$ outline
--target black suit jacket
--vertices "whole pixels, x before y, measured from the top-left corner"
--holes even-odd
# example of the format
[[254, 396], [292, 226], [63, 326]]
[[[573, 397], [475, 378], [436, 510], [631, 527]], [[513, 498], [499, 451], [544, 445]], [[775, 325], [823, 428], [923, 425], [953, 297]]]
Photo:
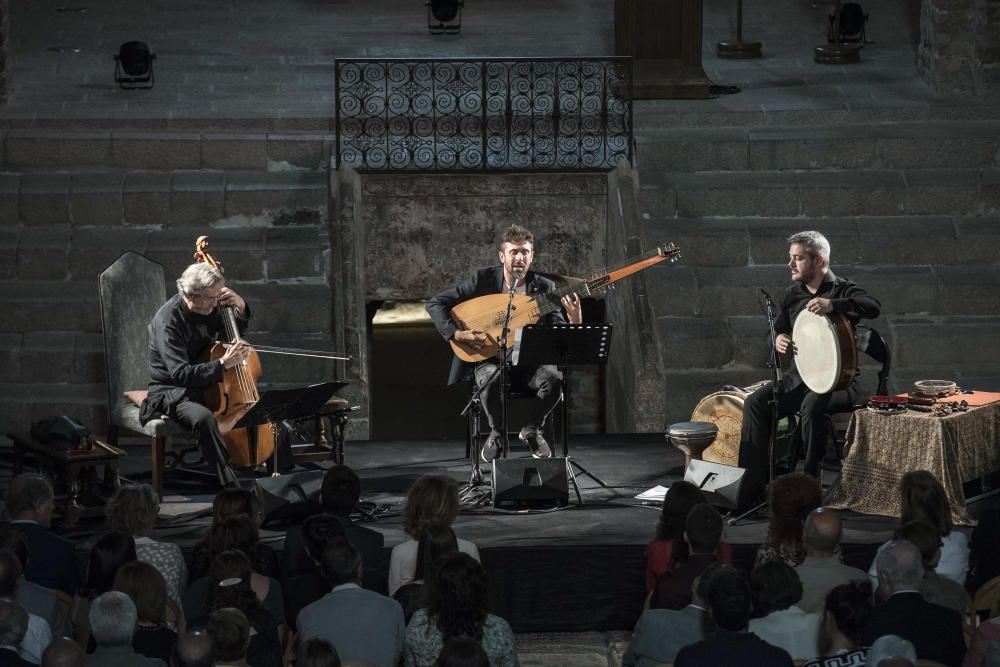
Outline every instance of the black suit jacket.
[[24, 574], [26, 579], [40, 586], [65, 592], [69, 595], [75, 595], [80, 586], [80, 576], [76, 558], [76, 548], [74, 543], [56, 535], [46, 528], [34, 522], [15, 522], [8, 524], [24, 535], [28, 549], [28, 566]]
[[784, 649], [771, 645], [751, 632], [734, 632], [718, 630], [704, 639], [681, 649], [673, 663], [675, 667], [720, 667], [728, 665], [752, 665], [756, 667], [793, 667], [793, 660]]
[[862, 645], [869, 646], [879, 637], [890, 634], [898, 635], [913, 643], [918, 658], [935, 661], [954, 667], [961, 665], [966, 651], [961, 617], [955, 611], [929, 603], [917, 592], [896, 593], [875, 610], [862, 636]]
[[[426, 309], [442, 337], [447, 341], [451, 341], [459, 329], [451, 316], [451, 309], [457, 305], [473, 298], [486, 295], [503, 293], [503, 267], [498, 265], [478, 270], [474, 276], [454, 287], [433, 296], [426, 305]], [[556, 287], [554, 281], [529, 270], [525, 277], [526, 295], [535, 298], [546, 298], [541, 296], [555, 291]], [[471, 378], [473, 365], [453, 357], [448, 381], [449, 385]], [[561, 309], [557, 308], [553, 312], [539, 320], [540, 323], [549, 324], [566, 323]]]
[[36, 667], [38, 666], [20, 657], [20, 656], [17, 652], [10, 649], [0, 649], [0, 667]]
[[[362, 562], [363, 579], [362, 587], [386, 595], [388, 587], [384, 553], [384, 536], [379, 532], [354, 523], [347, 517], [336, 516], [342, 527], [348, 541], [360, 555]], [[306, 551], [301, 526], [297, 526], [287, 532], [281, 558], [281, 578], [283, 582], [317, 570], [317, 566]], [[329, 592], [327, 586], [323, 593]]]

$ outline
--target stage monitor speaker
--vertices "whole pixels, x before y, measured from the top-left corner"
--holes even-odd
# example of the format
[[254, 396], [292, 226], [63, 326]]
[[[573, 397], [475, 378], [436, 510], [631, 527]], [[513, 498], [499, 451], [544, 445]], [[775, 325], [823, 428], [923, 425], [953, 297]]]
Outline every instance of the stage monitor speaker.
[[697, 459], [692, 459], [685, 473], [684, 480], [698, 486], [706, 496], [710, 504], [731, 510], [747, 507], [758, 497], [759, 483], [754, 482], [746, 469]]
[[552, 458], [544, 459], [522, 458], [520, 459], [496, 459], [493, 463], [493, 507], [508, 509], [533, 508], [537, 509], [567, 506], [569, 498], [566, 464], [566, 458]]
[[310, 470], [273, 477], [263, 477], [254, 480], [253, 492], [259, 499], [263, 516], [263, 523], [276, 522], [302, 522], [306, 517], [321, 511], [319, 496], [325, 471], [321, 470]]

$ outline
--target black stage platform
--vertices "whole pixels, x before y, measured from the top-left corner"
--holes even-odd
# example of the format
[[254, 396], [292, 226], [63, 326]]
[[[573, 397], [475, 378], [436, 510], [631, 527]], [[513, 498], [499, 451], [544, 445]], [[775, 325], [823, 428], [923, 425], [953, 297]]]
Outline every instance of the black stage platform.
[[[683, 462], [683, 456], [660, 435], [595, 435], [572, 437], [570, 454], [612, 488], [604, 489], [583, 475], [579, 479], [584, 505], [577, 505], [571, 490], [571, 505], [562, 510], [537, 513], [509, 513], [487, 507], [463, 509], [454, 526], [457, 534], [476, 543], [491, 579], [493, 608], [519, 632], [606, 630], [630, 630], [642, 609], [644, 548], [655, 532], [659, 506], [640, 503], [633, 496], [658, 484], [669, 486]], [[365, 524], [385, 534], [386, 551], [405, 538], [401, 526], [402, 503], [409, 485], [422, 474], [444, 473], [466, 482], [471, 464], [464, 456], [464, 442], [371, 441], [346, 443], [346, 460], [362, 477], [363, 500], [377, 505], [376, 519]], [[208, 524], [211, 495], [202, 490], [187, 488], [169, 480], [156, 538], [178, 542], [187, 553]], [[866, 569], [878, 545], [890, 538], [896, 519], [845, 513], [844, 555], [847, 563]], [[756, 547], [765, 539], [766, 521], [762, 518], [726, 530], [726, 539], [734, 544], [735, 565], [751, 569]], [[126, 469], [140, 479], [148, 468], [148, 449], [129, 447]], [[100, 524], [84, 524], [72, 532], [84, 543], [101, 529]], [[283, 529], [264, 530], [263, 537], [280, 549]], [[528, 457], [527, 448], [517, 446], [511, 457]], [[827, 472], [828, 483], [835, 473]]]

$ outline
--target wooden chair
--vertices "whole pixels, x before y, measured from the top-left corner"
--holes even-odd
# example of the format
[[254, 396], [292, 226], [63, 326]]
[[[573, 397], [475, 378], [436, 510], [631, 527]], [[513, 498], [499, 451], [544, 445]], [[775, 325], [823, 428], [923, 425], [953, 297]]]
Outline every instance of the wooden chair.
[[973, 597], [972, 607], [978, 618], [983, 619], [989, 618], [1000, 601], [1000, 576], [997, 576], [982, 584]]

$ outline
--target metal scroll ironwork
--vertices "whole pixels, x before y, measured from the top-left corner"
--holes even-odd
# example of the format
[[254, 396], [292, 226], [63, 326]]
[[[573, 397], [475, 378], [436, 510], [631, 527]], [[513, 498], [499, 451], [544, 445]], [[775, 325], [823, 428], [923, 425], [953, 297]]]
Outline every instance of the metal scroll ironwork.
[[631, 89], [632, 65], [630, 57], [562, 59], [337, 59], [336, 64], [336, 160], [362, 171], [539, 171], [608, 170], [623, 160], [631, 162], [633, 149]]

